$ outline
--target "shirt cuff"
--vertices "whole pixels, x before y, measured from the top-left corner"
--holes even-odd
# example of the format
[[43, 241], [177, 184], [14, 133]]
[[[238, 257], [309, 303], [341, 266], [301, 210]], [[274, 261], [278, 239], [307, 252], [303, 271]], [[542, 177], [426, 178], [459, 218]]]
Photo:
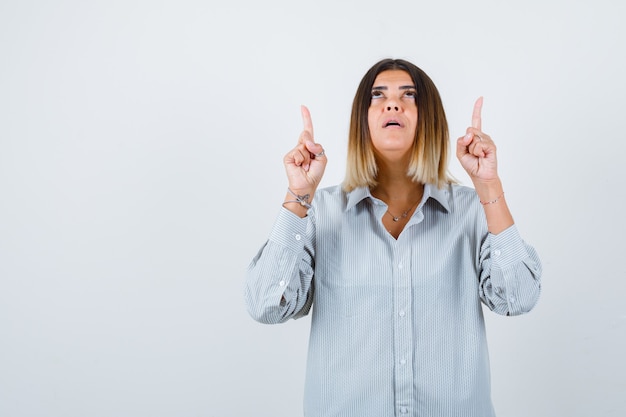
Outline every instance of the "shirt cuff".
[[515, 225], [513, 225], [496, 235], [492, 234], [489, 235], [491, 251], [491, 257], [493, 264], [502, 269], [506, 268], [524, 259], [528, 256], [526, 247]]
[[308, 221], [309, 223], [309, 217], [301, 218], [292, 212], [283, 207], [280, 211], [269, 236], [269, 240], [296, 253], [300, 253], [304, 246], [305, 236]]

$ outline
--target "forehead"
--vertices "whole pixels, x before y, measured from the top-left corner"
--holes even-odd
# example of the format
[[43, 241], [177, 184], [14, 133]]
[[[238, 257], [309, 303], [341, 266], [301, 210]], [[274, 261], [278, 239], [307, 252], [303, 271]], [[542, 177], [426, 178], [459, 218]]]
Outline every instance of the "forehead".
[[409, 73], [403, 70], [385, 70], [378, 74], [374, 82], [374, 87], [383, 86], [393, 86], [400, 85], [404, 86], [409, 85], [413, 85], [414, 83]]

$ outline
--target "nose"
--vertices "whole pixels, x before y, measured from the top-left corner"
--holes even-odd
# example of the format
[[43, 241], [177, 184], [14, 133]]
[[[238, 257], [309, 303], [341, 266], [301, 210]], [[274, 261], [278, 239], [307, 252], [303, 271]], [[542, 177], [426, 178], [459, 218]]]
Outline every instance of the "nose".
[[385, 103], [385, 108], [387, 112], [395, 111], [396, 112], [400, 111], [400, 107], [401, 103], [399, 101], [397, 97], [391, 96], [392, 97], [388, 97]]

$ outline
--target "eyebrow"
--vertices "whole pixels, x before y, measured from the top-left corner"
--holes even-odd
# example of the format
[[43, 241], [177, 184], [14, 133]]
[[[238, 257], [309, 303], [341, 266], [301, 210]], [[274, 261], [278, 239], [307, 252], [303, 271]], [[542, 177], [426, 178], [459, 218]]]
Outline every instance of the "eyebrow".
[[[399, 90], [406, 90], [415, 89], [417, 88], [413, 85], [405, 85], [399, 87]], [[376, 86], [372, 87], [372, 90], [388, 90], [388, 87], [386, 86]]]

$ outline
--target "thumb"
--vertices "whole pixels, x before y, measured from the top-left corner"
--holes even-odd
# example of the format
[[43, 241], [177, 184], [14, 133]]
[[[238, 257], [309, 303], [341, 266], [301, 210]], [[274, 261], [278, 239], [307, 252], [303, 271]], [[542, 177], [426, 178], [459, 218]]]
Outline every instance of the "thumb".
[[313, 141], [308, 140], [304, 143], [307, 149], [315, 159], [319, 159], [320, 157], [325, 156], [324, 150], [322, 145], [318, 143], [314, 143]]

